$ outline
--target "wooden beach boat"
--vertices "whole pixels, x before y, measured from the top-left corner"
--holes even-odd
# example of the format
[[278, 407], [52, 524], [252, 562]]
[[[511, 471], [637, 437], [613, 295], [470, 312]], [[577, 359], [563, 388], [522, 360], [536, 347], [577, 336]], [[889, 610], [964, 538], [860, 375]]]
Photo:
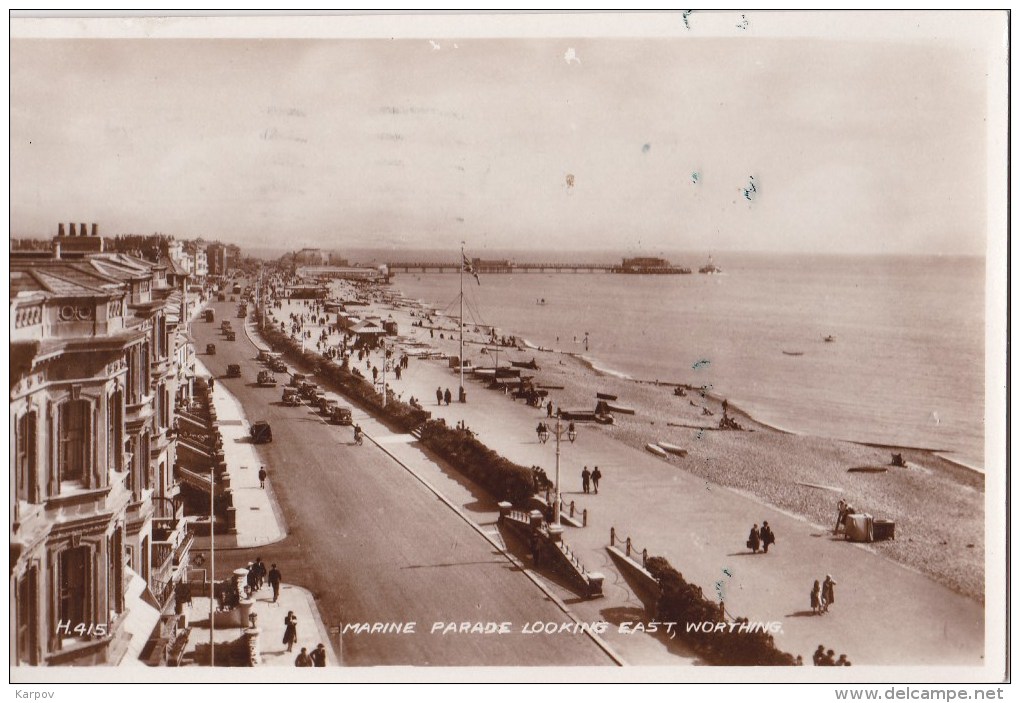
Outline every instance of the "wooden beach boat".
[[658, 442], [657, 444], [660, 448], [669, 453], [682, 457], [687, 456], [688, 451], [679, 446], [664, 442]]
[[635, 415], [636, 411], [632, 408], [625, 406], [618, 405], [606, 403], [606, 408], [610, 411], [615, 413], [631, 415]]
[[597, 413], [595, 416], [595, 421], [600, 424], [611, 425], [615, 423], [615, 418], [611, 414], [605, 413]]
[[616, 395], [605, 393], [597, 392], [596, 394], [597, 398], [601, 400], [614, 401], [618, 400], [618, 396]]
[[596, 421], [596, 414], [594, 411], [584, 410], [562, 410], [560, 414], [562, 419], [569, 421], [584, 421], [591, 422]]
[[646, 450], [663, 458], [667, 458], [668, 456], [667, 452], [657, 445], [650, 443], [645, 445]]
[[848, 472], [861, 473], [882, 473], [887, 472], [888, 468], [886, 467], [874, 467], [865, 466], [861, 467], [854, 467], [847, 469]]

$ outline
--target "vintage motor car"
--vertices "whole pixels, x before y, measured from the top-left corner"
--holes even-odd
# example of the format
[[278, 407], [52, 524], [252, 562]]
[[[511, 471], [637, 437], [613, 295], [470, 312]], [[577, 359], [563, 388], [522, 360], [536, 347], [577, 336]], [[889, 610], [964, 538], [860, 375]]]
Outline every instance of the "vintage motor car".
[[290, 385], [298, 389], [300, 389], [303, 383], [307, 381], [307, 375], [299, 372], [295, 372], [291, 378]]
[[323, 394], [323, 396], [319, 398], [318, 406], [321, 414], [330, 417], [331, 415], [332, 408], [338, 406], [338, 400], [326, 398]]
[[206, 309], [204, 312], [204, 317], [206, 322], [210, 323], [215, 321], [215, 314], [214, 310], [210, 309]]
[[262, 419], [252, 424], [250, 430], [250, 435], [253, 443], [257, 444], [268, 443], [272, 442], [272, 432], [270, 424]]
[[285, 362], [281, 359], [275, 358], [269, 361], [269, 366], [272, 371], [282, 373], [287, 371], [287, 367]]
[[206, 354], [211, 355], [215, 355], [216, 353], [216, 345], [214, 344], [207, 344], [206, 349]]
[[308, 399], [313, 399], [319, 387], [313, 382], [305, 380], [299, 386], [302, 397]]
[[300, 396], [297, 389], [288, 387], [283, 390], [282, 401], [284, 405], [291, 406], [296, 406], [300, 405]]
[[226, 341], [236, 341], [236, 334], [233, 330], [230, 330], [226, 331], [225, 336]]
[[241, 376], [241, 368], [239, 364], [230, 364], [227, 368], [226, 376], [230, 378], [236, 378]]
[[257, 384], [260, 386], [275, 386], [277, 382], [274, 375], [268, 371], [259, 371], [257, 375]]
[[351, 408], [347, 406], [338, 404], [332, 407], [330, 411], [330, 421], [335, 424], [344, 425], [350, 425], [353, 423], [352, 412]]

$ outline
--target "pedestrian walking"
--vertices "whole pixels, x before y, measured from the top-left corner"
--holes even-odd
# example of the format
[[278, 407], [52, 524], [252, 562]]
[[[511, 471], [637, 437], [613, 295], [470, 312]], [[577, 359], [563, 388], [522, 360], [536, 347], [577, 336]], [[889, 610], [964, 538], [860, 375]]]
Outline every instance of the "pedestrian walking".
[[264, 584], [267, 571], [265, 566], [260, 557], [257, 557], [253, 567], [256, 572], [256, 590], [260, 590]]
[[254, 563], [248, 563], [248, 572], [246, 575], [246, 583], [249, 593], [254, 593], [257, 589], [258, 578], [256, 569]]
[[822, 605], [822, 596], [820, 584], [818, 580], [815, 580], [813, 587], [810, 594], [810, 604], [814, 614], [820, 614]]
[[444, 395], [444, 399], [447, 406], [449, 406], [451, 402], [452, 398], [451, 390], [448, 387], [445, 391]]
[[760, 547], [760, 532], [757, 524], [754, 524], [751, 530], [746, 544], [747, 548], [751, 549], [753, 553], [756, 553]]
[[529, 544], [533, 559], [533, 564], [537, 567], [540, 561], [541, 545], [540, 539], [537, 533], [533, 532], [531, 535]]
[[326, 667], [326, 651], [323, 643], [319, 643], [317, 647], [309, 655], [314, 667]]
[[581, 471], [583, 493], [588, 494], [590, 491], [590, 487], [591, 473], [586, 465], [584, 467], [582, 473]]
[[374, 366], [373, 366], [371, 370], [372, 370], [373, 382], [377, 381], [378, 375], [378, 368]]
[[824, 611], [828, 612], [829, 607], [834, 601], [834, 586], [838, 584], [832, 578], [830, 574], [827, 574], [822, 585], [822, 597], [824, 601]]
[[285, 630], [283, 637], [283, 643], [287, 645], [287, 651], [290, 652], [297, 639], [297, 619], [293, 612], [294, 611], [288, 611], [288, 613], [284, 620]]
[[210, 390], [211, 392], [214, 388], [215, 384], [215, 379], [211, 377], [208, 380], [209, 391]]
[[768, 554], [769, 546], [775, 542], [775, 537], [772, 530], [767, 521], [763, 521], [762, 526], [760, 531], [760, 535], [764, 553]]
[[267, 476], [267, 472], [265, 466], [262, 466], [258, 474], [258, 477], [260, 481], [260, 488], [265, 489], [265, 483]]
[[278, 569], [276, 564], [274, 563], [268, 573], [268, 580], [273, 592], [273, 603], [277, 602], [278, 600], [282, 578], [280, 571]]
[[591, 475], [591, 478], [595, 494], [598, 494], [599, 482], [602, 476], [598, 466], [595, 466], [593, 471]]
[[313, 658], [308, 654], [307, 649], [303, 647], [295, 661], [295, 667], [313, 667]]
[[553, 413], [553, 405], [551, 401], [552, 400], [550, 400], [547, 405], [547, 417], [552, 417]]
[[437, 401], [437, 405], [442, 405], [443, 399], [443, 394], [442, 389], [441, 387], [437, 387], [436, 393]]

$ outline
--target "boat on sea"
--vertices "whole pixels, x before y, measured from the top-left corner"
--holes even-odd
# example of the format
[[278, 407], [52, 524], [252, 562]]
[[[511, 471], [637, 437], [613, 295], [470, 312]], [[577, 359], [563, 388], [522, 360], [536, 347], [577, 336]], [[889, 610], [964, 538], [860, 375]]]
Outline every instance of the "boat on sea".
[[699, 268], [699, 273], [704, 274], [713, 274], [722, 273], [722, 270], [713, 263], [710, 255], [709, 260], [707, 264]]
[[657, 444], [660, 448], [669, 453], [682, 457], [687, 456], [688, 451], [681, 447], [670, 443], [662, 442], [658, 442]]
[[805, 353], [804, 352], [798, 351], [788, 351], [784, 350], [781, 352], [785, 355], [792, 356], [801, 356]]
[[663, 458], [667, 458], [668, 456], [667, 452], [656, 444], [649, 443], [645, 445], [646, 450]]

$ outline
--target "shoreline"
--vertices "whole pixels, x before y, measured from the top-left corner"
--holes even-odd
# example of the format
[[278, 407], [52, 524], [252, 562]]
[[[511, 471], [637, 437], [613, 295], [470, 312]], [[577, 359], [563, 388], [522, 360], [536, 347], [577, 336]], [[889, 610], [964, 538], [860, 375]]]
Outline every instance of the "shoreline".
[[[594, 432], [643, 451], [647, 444], [664, 441], [686, 448], [688, 456], [663, 458], [663, 465], [752, 496], [763, 503], [818, 525], [832, 524], [836, 500], [841, 496], [866, 513], [898, 522], [896, 540], [870, 543], [869, 548], [977, 601], [984, 601], [984, 474], [922, 449], [894, 448], [905, 456], [908, 467], [891, 467], [888, 445], [876, 446], [773, 428], [730, 403], [726, 412], [744, 430], [720, 429], [722, 396], [687, 384], [647, 381], [611, 375], [595, 367], [583, 354], [517, 347], [500, 346], [500, 363], [534, 357], [540, 367], [532, 372], [535, 385], [552, 389], [548, 399], [563, 409], [594, 407], [597, 392], [616, 394], [621, 404], [636, 410], [636, 415], [616, 414], [614, 425], [582, 424], [584, 433]], [[393, 288], [352, 286], [358, 297], [374, 299], [365, 313], [386, 315], [391, 310], [401, 332], [392, 344], [407, 349], [428, 347], [445, 357], [458, 355], [457, 328], [416, 326], [433, 309], [416, 301], [394, 299]], [[387, 378], [395, 398], [411, 393], [427, 406], [437, 383], [455, 388], [456, 376], [445, 361], [417, 359], [400, 382]], [[465, 328], [465, 360], [490, 366], [494, 360], [487, 355], [478, 356], [479, 345], [493, 346], [473, 326]], [[485, 381], [465, 375], [467, 397], [489, 390]], [[547, 414], [537, 408], [526, 408], [508, 396], [507, 413]], [[457, 404], [454, 418], [472, 424], [473, 406]], [[849, 468], [882, 466], [888, 470], [880, 473], [853, 473]], [[938, 516], [950, 505], [959, 519], [949, 524]], [[677, 386], [691, 389], [684, 398], [673, 394]], [[627, 466], [607, 467], [625, 474]]]

